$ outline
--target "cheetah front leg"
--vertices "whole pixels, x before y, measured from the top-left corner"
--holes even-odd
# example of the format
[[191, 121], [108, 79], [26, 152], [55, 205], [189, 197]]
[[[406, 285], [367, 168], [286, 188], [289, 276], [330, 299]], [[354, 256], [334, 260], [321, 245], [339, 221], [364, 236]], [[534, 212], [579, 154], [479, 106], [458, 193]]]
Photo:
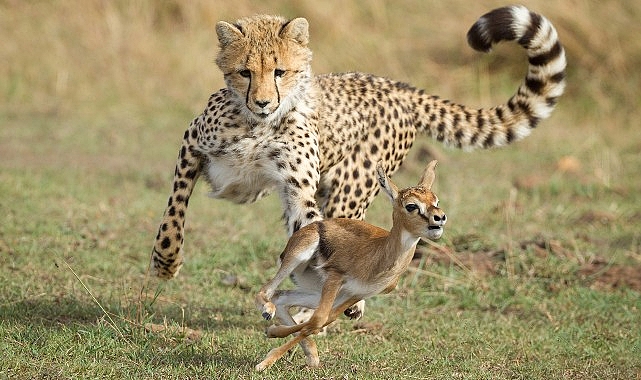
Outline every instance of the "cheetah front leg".
[[299, 179], [290, 178], [283, 188], [281, 198], [283, 203], [285, 223], [287, 227], [289, 237], [295, 232], [306, 225], [318, 220], [322, 220], [322, 216], [318, 208], [314, 197], [316, 186], [312, 184], [312, 180], [303, 179], [303, 184]]
[[[288, 236], [308, 224], [324, 219], [316, 202], [316, 194], [320, 178], [320, 162], [318, 140], [314, 133], [307, 132], [295, 137], [301, 141], [293, 141], [290, 145], [295, 147], [282, 150], [275, 165], [280, 177], [279, 195], [283, 205], [285, 223], [287, 228]], [[311, 129], [303, 127], [298, 129], [308, 131]]]
[[184, 261], [182, 250], [184, 235], [185, 216], [191, 194], [202, 170], [203, 158], [195, 152], [197, 129], [193, 121], [190, 127], [186, 130], [176, 164], [173, 185], [173, 190], [162, 218], [156, 238], [151, 257], [151, 274], [164, 279], [170, 279], [177, 275]]

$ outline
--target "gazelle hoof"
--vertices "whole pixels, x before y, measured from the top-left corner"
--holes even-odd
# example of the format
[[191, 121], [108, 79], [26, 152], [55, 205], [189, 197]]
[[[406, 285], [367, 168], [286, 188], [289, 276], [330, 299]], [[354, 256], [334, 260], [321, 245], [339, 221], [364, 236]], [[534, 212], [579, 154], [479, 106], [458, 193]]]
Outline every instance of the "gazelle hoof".
[[262, 317], [266, 320], [270, 320], [274, 317], [275, 313], [275, 306], [273, 303], [269, 302], [265, 304], [264, 303], [262, 310]]
[[263, 361], [255, 366], [255, 370], [258, 372], [260, 372], [264, 370], [270, 366], [268, 365]]
[[306, 358], [306, 365], [311, 368], [316, 368], [320, 367], [320, 362], [318, 356], [314, 356], [316, 357], [310, 357]]
[[359, 301], [359, 302], [355, 304], [348, 308], [343, 312], [346, 317], [353, 320], [358, 320], [363, 317], [364, 311], [364, 303], [363, 301]]

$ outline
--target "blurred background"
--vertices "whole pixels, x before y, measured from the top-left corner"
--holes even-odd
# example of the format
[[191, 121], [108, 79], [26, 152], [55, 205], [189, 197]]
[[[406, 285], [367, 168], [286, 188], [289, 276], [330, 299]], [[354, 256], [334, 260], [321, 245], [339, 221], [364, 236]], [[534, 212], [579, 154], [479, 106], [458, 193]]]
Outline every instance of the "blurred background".
[[[524, 71], [524, 53], [511, 46], [502, 47], [485, 58], [466, 46], [465, 32], [479, 16], [495, 7], [505, 5], [505, 1], [425, 1], [421, 0], [328, 2], [302, 1], [135, 1], [31, 1], [5, 0], [0, 3], [0, 63], [0, 110], [5, 123], [45, 118], [56, 124], [72, 119], [85, 121], [93, 125], [111, 121], [112, 138], [138, 128], [164, 131], [163, 119], [174, 112], [186, 116], [200, 112], [208, 95], [223, 85], [222, 77], [213, 62], [218, 47], [214, 27], [217, 20], [230, 20], [256, 13], [267, 13], [309, 18], [315, 72], [364, 71], [405, 81], [456, 101], [482, 106], [502, 101], [514, 90]], [[551, 19], [557, 28], [568, 55], [569, 86], [552, 125], [564, 121], [561, 129], [585, 130], [586, 124], [604, 121], [598, 129], [607, 133], [637, 127], [641, 56], [640, 24], [641, 6], [638, 2], [571, 0], [560, 3], [544, 1], [525, 1], [525, 5]], [[17, 148], [15, 138], [3, 128], [2, 160], [12, 160], [9, 150]], [[181, 133], [182, 125], [169, 128], [167, 132]], [[558, 128], [548, 125], [546, 134]], [[54, 134], [65, 133], [58, 127]], [[146, 124], [151, 116], [155, 123]]]
[[[0, 79], [0, 115], [2, 123], [0, 154], [3, 165], [56, 164], [60, 161], [80, 165], [98, 152], [74, 145], [80, 157], [51, 157], [67, 153], [71, 147], [62, 141], [47, 148], [35, 143], [86, 133], [83, 143], [97, 148], [104, 145], [107, 161], [116, 160], [116, 152], [150, 159], [149, 153], [128, 151], [119, 140], [131, 138], [154, 146], [155, 139], [178, 139], [191, 116], [200, 112], [209, 94], [223, 86], [222, 78], [213, 61], [218, 49], [214, 26], [217, 20], [232, 20], [255, 13], [279, 14], [288, 17], [304, 16], [309, 20], [315, 72], [363, 71], [406, 81], [447, 98], [470, 105], [487, 106], [506, 99], [516, 87], [525, 69], [525, 55], [513, 46], [503, 46], [484, 58], [466, 45], [465, 34], [470, 25], [482, 14], [495, 7], [505, 5], [504, 1], [426, 1], [420, 0], [343, 2], [339, 1], [190, 1], [31, 1], [5, 0], [0, 3]], [[572, 0], [562, 2], [526, 1], [525, 5], [551, 19], [557, 28], [568, 55], [568, 89], [552, 122], [544, 126], [546, 136], [560, 129], [573, 132], [560, 137], [570, 137], [585, 132], [613, 136], [638, 127], [641, 54], [640, 24], [641, 4], [636, 2]], [[46, 120], [50, 128], [40, 134], [28, 125], [38, 120]], [[167, 159], [162, 165], [171, 165], [172, 159]], [[166, 159], [163, 154], [153, 158]]]

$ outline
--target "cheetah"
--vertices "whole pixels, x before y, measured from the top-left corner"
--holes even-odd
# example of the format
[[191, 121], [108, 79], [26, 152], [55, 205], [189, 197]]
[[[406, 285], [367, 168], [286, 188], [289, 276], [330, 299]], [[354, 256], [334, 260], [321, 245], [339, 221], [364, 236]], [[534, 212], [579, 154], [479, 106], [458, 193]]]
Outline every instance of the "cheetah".
[[184, 134], [176, 164], [172, 191], [159, 227], [152, 253], [150, 269], [158, 277], [168, 279], [177, 275], [184, 261], [182, 249], [185, 233], [185, 219], [189, 200], [197, 180], [202, 176], [211, 186], [210, 196], [242, 204], [254, 202], [274, 191], [281, 200], [285, 226], [289, 236], [304, 226], [324, 218], [344, 218], [363, 219], [367, 208], [379, 190], [375, 163], [381, 160], [384, 171], [390, 176], [399, 168], [418, 134], [425, 134], [446, 145], [469, 150], [504, 146], [528, 136], [541, 120], [549, 117], [564, 90], [566, 58], [555, 29], [548, 19], [521, 6], [497, 8], [482, 16], [469, 30], [467, 38], [472, 48], [487, 53], [495, 43], [514, 40], [525, 49], [528, 59], [527, 74], [514, 95], [505, 103], [491, 108], [475, 109], [428, 94], [412, 85], [377, 76], [357, 72], [314, 75], [311, 68], [312, 53], [309, 47], [308, 21], [303, 18], [287, 19], [277, 16], [258, 15], [241, 19], [232, 24], [221, 20], [215, 25], [220, 47], [216, 62], [224, 77], [226, 87], [211, 95], [204, 111], [191, 122]]

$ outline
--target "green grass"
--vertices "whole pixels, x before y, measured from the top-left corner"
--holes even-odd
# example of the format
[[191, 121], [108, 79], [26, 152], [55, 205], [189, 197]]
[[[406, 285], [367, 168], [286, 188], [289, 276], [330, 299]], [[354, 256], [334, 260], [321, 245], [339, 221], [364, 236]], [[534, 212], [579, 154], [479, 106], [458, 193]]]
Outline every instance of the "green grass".
[[[463, 45], [467, 23], [500, 2], [429, 2], [406, 0], [394, 4], [367, 2], [338, 13], [338, 2], [239, 2], [233, 7], [193, 1], [193, 7], [171, 2], [86, 2], [82, 9], [74, 2], [38, 3], [0, 2], [0, 33], [10, 36], [0, 47], [0, 57], [11, 64], [0, 67], [0, 125], [0, 353], [0, 378], [245, 378], [302, 379], [359, 378], [546, 379], [641, 378], [641, 171], [641, 144], [638, 139], [639, 43], [627, 35], [638, 35], [640, 7], [585, 2], [569, 7], [535, 0], [527, 4], [553, 19], [569, 52], [569, 85], [556, 113], [524, 141], [506, 149], [468, 153], [443, 148], [428, 140], [420, 139], [394, 182], [404, 186], [415, 182], [429, 150], [440, 159], [435, 188], [450, 221], [439, 243], [421, 248], [422, 257], [403, 278], [396, 292], [369, 300], [363, 322], [342, 320], [318, 341], [322, 368], [309, 370], [299, 349], [259, 376], [252, 367], [280, 342], [263, 337], [266, 324], [252, 305], [255, 292], [275, 270], [275, 260], [286, 241], [276, 197], [245, 207], [206, 198], [207, 186], [199, 183], [190, 202], [185, 247], [187, 262], [179, 277], [167, 283], [145, 277], [150, 250], [169, 191], [173, 166], [184, 127], [223, 82], [212, 61], [217, 47], [212, 23], [260, 11], [310, 18], [316, 71], [363, 70], [406, 80], [455, 101], [476, 105], [501, 101], [509, 95], [523, 71], [521, 51], [501, 47], [492, 57], [480, 58]], [[370, 209], [368, 220], [389, 227], [389, 206], [381, 197]], [[148, 324], [167, 329], [152, 333]]]

